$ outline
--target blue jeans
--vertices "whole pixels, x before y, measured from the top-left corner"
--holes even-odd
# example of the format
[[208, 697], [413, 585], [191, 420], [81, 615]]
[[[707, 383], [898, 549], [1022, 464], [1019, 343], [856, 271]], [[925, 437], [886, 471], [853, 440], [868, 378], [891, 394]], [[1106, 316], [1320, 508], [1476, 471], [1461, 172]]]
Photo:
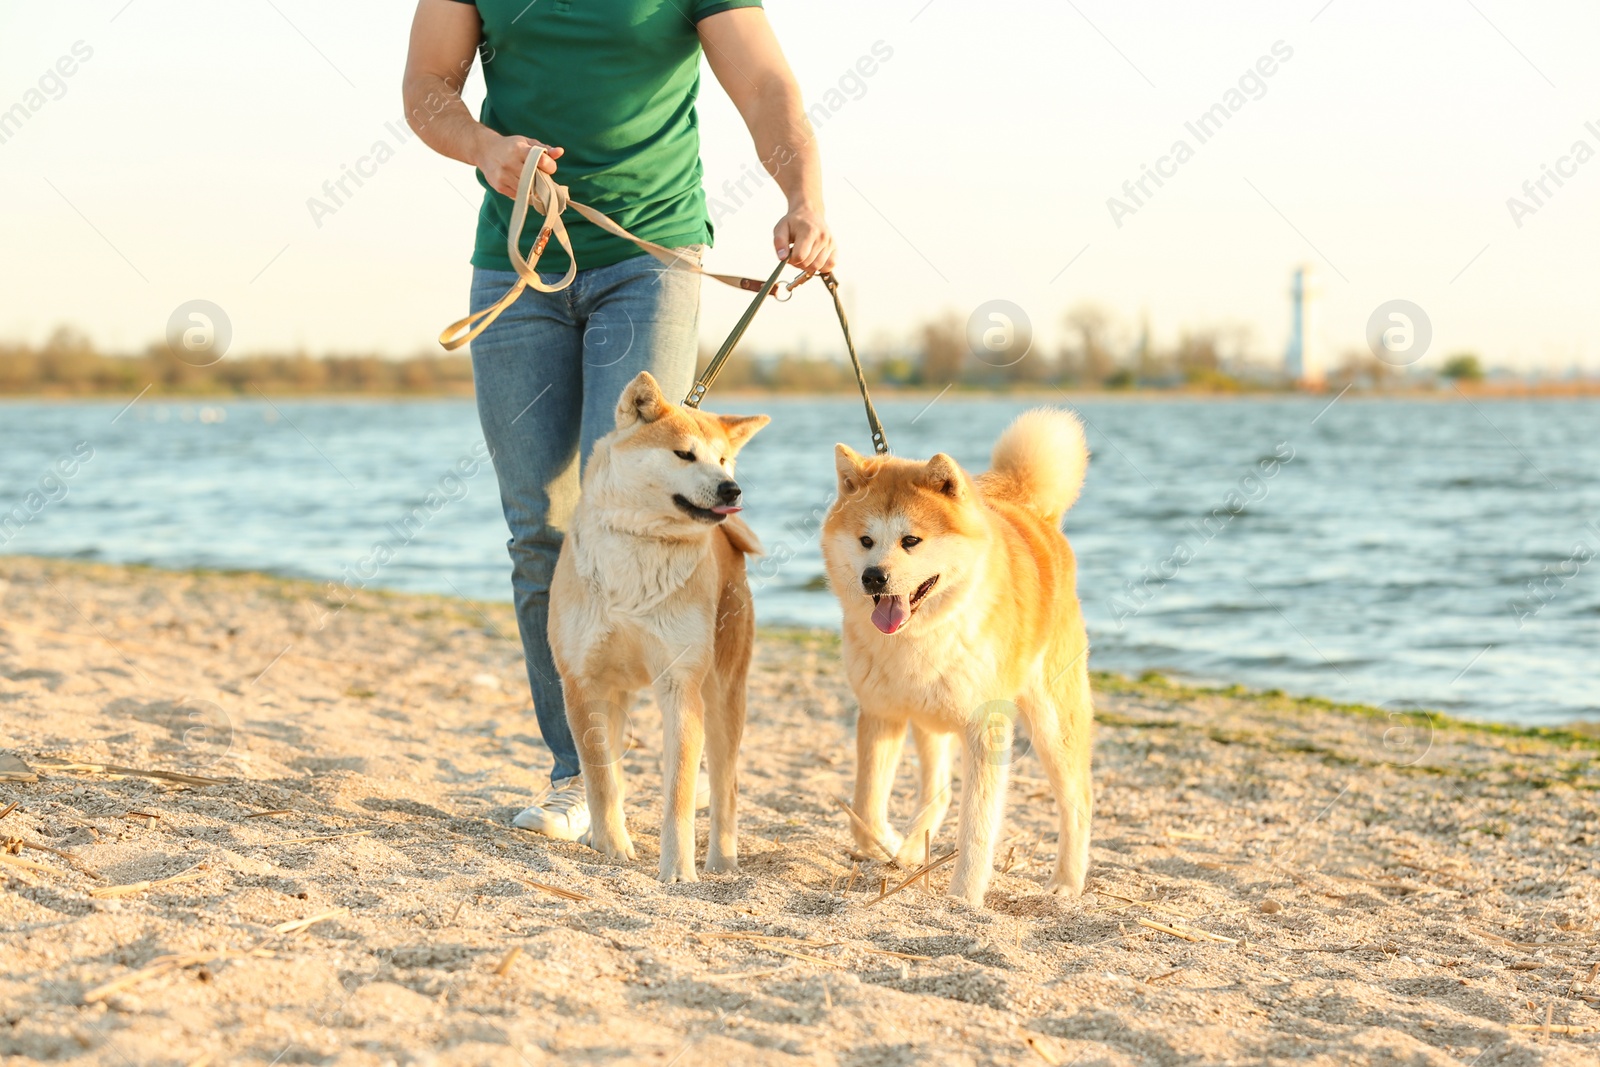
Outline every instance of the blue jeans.
[[[666, 271], [648, 254], [612, 265], [579, 271], [571, 287], [553, 294], [528, 290], [470, 345], [480, 421], [492, 455], [508, 527], [514, 598], [536, 718], [554, 761], [551, 780], [557, 782], [581, 773], [547, 636], [549, 589], [564, 534], [578, 498], [580, 472], [596, 441], [615, 427], [615, 407], [625, 385], [643, 369], [653, 373], [670, 399], [685, 395], [692, 384], [697, 353], [700, 276], [686, 271]], [[470, 305], [474, 312], [492, 303], [517, 281], [512, 272], [474, 269]], [[545, 282], [558, 282], [560, 275], [541, 274]]]

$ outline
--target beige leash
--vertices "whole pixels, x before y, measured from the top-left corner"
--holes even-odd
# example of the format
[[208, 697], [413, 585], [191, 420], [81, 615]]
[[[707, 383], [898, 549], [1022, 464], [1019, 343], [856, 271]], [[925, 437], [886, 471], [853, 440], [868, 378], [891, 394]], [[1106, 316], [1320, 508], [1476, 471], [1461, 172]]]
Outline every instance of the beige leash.
[[[508, 255], [519, 280], [494, 304], [457, 321], [440, 334], [439, 343], [451, 352], [474, 340], [529, 287], [541, 292], [558, 292], [570, 286], [579, 270], [562, 216], [567, 207], [606, 232], [636, 244], [671, 269], [692, 271], [748, 292], [773, 291], [761, 280], [706, 271], [688, 255], [636, 236], [594, 208], [570, 199], [569, 190], [537, 167], [546, 150], [536, 145], [529, 153], [522, 170], [507, 239]], [[543, 282], [535, 268], [552, 235], [568, 254], [569, 266], [563, 278], [553, 285]], [[529, 259], [525, 259], [519, 250], [530, 204], [545, 217]]]

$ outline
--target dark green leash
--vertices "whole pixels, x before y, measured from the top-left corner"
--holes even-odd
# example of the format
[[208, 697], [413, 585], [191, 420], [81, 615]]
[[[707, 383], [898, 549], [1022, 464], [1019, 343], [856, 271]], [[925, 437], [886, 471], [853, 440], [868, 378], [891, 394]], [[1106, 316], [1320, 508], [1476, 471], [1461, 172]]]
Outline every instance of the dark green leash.
[[[775, 294], [780, 274], [787, 263], [780, 261], [737, 322], [713, 358], [696, 381], [683, 402], [683, 406], [697, 409], [745, 333], [766, 298]], [[830, 271], [820, 275], [831, 295], [864, 405], [875, 452], [882, 455], [889, 451], [883, 427], [873, 404], [840, 295], [838, 281]], [[790, 293], [814, 275], [806, 271], [784, 288]]]

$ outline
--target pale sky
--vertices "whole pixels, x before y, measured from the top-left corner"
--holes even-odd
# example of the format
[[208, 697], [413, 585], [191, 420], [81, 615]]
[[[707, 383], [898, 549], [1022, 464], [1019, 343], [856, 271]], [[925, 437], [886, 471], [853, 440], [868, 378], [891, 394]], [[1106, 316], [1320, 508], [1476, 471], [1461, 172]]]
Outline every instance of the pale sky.
[[[1569, 159], [1578, 140], [1600, 152], [1599, 10], [1593, 4], [1470, 0], [1184, 3], [1012, 0], [982, 7], [946, 0], [772, 0], [768, 8], [809, 101], [842, 103], [819, 127], [829, 209], [857, 331], [868, 338], [904, 334], [918, 319], [1003, 298], [1027, 310], [1043, 343], [1053, 345], [1064, 310], [1094, 300], [1131, 322], [1147, 312], [1159, 340], [1205, 325], [1247, 326], [1261, 355], [1277, 357], [1287, 337], [1289, 271], [1304, 262], [1318, 271], [1318, 337], [1330, 352], [1361, 345], [1368, 314], [1388, 299], [1411, 299], [1432, 317], [1434, 340], [1427, 362], [1468, 347], [1505, 366], [1600, 369], [1600, 317], [1592, 313], [1600, 232], [1600, 158]], [[40, 340], [58, 323], [79, 325], [105, 348], [136, 347], [162, 336], [170, 311], [190, 298], [213, 300], [232, 316], [234, 353], [274, 349], [420, 351], [464, 309], [478, 189], [468, 168], [394, 137], [410, 4], [350, 0], [95, 0], [0, 6], [0, 115], [21, 103], [28, 115], [0, 144], [0, 338]], [[712, 268], [761, 275], [782, 201], [772, 187], [721, 221]], [[747, 134], [708, 72], [702, 98], [703, 148], [711, 194], [756, 162]], [[838, 346], [824, 292], [808, 287], [792, 305], [764, 310], [749, 338], [755, 348]], [[382, 139], [396, 151], [351, 201], [317, 227], [306, 201]], [[1224, 97], [1275, 46], [1291, 53], [1205, 144], [1184, 127]], [[1106, 203], [1182, 138], [1194, 153], [1118, 227]], [[743, 298], [707, 287], [703, 330], [713, 341], [730, 325]], [[1533, 204], [1521, 190], [1548, 166], [1568, 172]], [[893, 51], [872, 77], [851, 84], [856, 62], [877, 47]], [[59, 82], [47, 74], [76, 48], [93, 52]], [[1506, 201], [1515, 195], [1537, 209], [1516, 223]]]

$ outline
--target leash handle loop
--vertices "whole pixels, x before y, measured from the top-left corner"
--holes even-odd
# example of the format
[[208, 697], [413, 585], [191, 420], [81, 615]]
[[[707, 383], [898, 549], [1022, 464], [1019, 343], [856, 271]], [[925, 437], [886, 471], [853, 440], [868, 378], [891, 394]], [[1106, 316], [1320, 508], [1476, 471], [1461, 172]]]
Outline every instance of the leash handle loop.
[[[511, 289], [492, 305], [459, 320], [440, 333], [439, 344], [448, 351], [455, 351], [476, 338], [529, 288], [548, 293], [562, 291], [571, 285], [579, 268], [562, 215], [568, 207], [605, 232], [635, 244], [671, 269], [686, 270], [746, 291], [770, 292], [771, 288], [754, 279], [705, 271], [698, 262], [678, 250], [638, 237], [592, 207], [572, 200], [568, 187], [560, 184], [537, 166], [547, 151], [543, 146], [534, 146], [527, 156], [520, 177], [507, 236], [507, 253], [518, 279]], [[568, 255], [568, 270], [560, 280], [552, 284], [544, 282], [537, 270], [537, 263], [552, 236]], [[522, 257], [520, 246], [530, 205], [543, 214], [543, 224], [527, 258]]]

